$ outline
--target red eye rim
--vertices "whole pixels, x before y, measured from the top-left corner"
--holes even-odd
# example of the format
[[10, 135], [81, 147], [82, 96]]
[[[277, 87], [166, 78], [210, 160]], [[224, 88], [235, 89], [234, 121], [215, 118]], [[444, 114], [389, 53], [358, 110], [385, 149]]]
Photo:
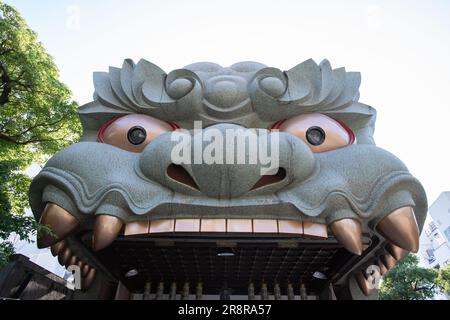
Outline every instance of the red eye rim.
[[269, 129], [270, 130], [275, 130], [279, 129], [279, 127], [288, 119], [281, 119], [283, 120], [279, 120], [272, 125]]
[[[103, 140], [105, 130], [114, 122], [118, 119], [124, 116], [117, 116], [110, 119], [101, 126], [97, 134], [97, 141], [104, 143], [104, 138]], [[172, 130], [173, 131], [174, 131], [180, 128], [180, 126], [174, 122], [169, 121], [165, 121], [171, 126]]]
[[[333, 118], [331, 118], [340, 124], [348, 134], [350, 139], [348, 145], [350, 145], [354, 143], [356, 139], [356, 137], [352, 129], [349, 127], [343, 122], [337, 119]], [[281, 119], [283, 120], [279, 120], [272, 125], [269, 129], [270, 130], [275, 130], [279, 129], [284, 122], [288, 120], [286, 119]]]
[[356, 139], [356, 137], [352, 129], [349, 127], [343, 122], [337, 119], [332, 118], [334, 120], [340, 124], [347, 132], [349, 134], [350, 140], [348, 144], [349, 145], [350, 145], [354, 143]]
[[180, 126], [174, 122], [170, 121], [165, 121], [172, 127], [173, 131], [174, 131], [181, 128], [180, 127]]
[[103, 138], [105, 130], [114, 122], [121, 117], [119, 116], [112, 118], [103, 124], [100, 128], [97, 134], [97, 140], [102, 143], [104, 143], [104, 139]]

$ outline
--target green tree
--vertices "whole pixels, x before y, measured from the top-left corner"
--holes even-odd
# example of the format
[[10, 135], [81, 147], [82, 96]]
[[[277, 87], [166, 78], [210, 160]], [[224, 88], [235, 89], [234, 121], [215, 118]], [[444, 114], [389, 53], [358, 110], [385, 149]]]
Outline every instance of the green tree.
[[439, 270], [437, 281], [438, 284], [442, 290], [444, 292], [448, 294], [450, 293], [450, 265], [446, 265], [445, 267], [441, 267]]
[[439, 287], [437, 281], [438, 273], [436, 269], [422, 268], [418, 266], [418, 257], [413, 254], [409, 254], [403, 259], [397, 265], [384, 276], [380, 289], [380, 299], [385, 300], [422, 300], [433, 297], [435, 293], [439, 291]]
[[67, 145], [73, 143], [78, 138], [81, 128], [76, 112], [77, 104], [71, 100], [71, 92], [59, 79], [58, 70], [51, 57], [38, 40], [36, 33], [29, 28], [25, 21], [15, 9], [10, 6], [0, 2], [0, 243], [0, 264], [12, 251], [12, 247], [3, 241], [14, 233], [18, 235], [20, 239], [28, 239], [30, 232], [36, 232], [38, 225], [29, 217], [24, 216], [28, 203], [27, 192], [30, 180], [23, 172], [33, 162], [42, 163], [46, 158]]

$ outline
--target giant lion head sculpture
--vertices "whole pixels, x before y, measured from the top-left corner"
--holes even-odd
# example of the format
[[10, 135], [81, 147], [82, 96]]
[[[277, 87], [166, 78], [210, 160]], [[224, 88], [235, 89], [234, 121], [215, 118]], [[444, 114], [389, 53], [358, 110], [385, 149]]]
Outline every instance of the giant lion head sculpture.
[[[360, 74], [343, 68], [333, 69], [326, 59], [318, 65], [312, 60], [308, 60], [285, 72], [256, 62], [240, 62], [226, 68], [207, 62], [197, 63], [166, 73], [151, 62], [125, 60], [121, 68], [110, 67], [109, 72], [94, 72], [94, 101], [80, 107], [79, 112], [84, 131], [81, 141], [57, 153], [34, 179], [30, 188], [30, 202], [35, 217], [52, 228], [55, 235], [43, 235], [38, 242], [39, 247], [52, 246], [52, 251], [64, 265], [79, 263], [88, 282], [94, 275], [95, 256], [90, 253], [107, 248], [116, 238], [139, 234], [180, 233], [254, 234], [293, 235], [309, 239], [332, 239], [357, 256], [367, 256], [354, 265], [352, 277], [363, 295], [371, 295], [364, 269], [370, 264], [377, 264], [383, 274], [409, 251], [417, 252], [419, 232], [424, 222], [427, 206], [424, 189], [398, 158], [375, 145], [373, 138], [376, 113], [372, 107], [359, 102]], [[222, 147], [234, 146], [241, 136], [254, 138], [253, 143], [266, 139], [270, 142], [277, 133], [277, 166], [264, 174], [262, 160], [257, 157], [253, 163], [235, 163], [195, 161], [200, 154], [195, 145], [197, 140], [202, 151], [222, 134]], [[185, 161], [174, 161], [173, 152], [181, 140], [185, 141]], [[79, 246], [79, 234], [92, 234], [92, 246]], [[246, 145], [244, 155], [253, 156], [251, 145]], [[237, 132], [227, 136], [226, 131]]]

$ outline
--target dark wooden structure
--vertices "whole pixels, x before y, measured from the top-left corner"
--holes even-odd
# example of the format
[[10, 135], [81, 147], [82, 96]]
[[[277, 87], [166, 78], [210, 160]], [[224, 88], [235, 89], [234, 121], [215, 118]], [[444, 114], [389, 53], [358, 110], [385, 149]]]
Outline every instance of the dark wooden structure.
[[0, 270], [0, 299], [44, 300], [65, 300], [72, 299], [74, 291], [69, 288], [66, 281], [58, 276], [32, 262], [25, 256], [20, 254], [16, 254], [11, 257], [9, 264]]

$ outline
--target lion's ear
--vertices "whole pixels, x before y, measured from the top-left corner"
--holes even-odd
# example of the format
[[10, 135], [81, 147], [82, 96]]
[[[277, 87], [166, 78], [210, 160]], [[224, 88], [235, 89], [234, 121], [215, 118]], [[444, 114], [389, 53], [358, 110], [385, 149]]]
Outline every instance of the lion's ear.
[[[94, 72], [93, 79], [95, 91], [93, 101], [82, 106], [78, 110], [83, 126], [83, 141], [95, 141], [95, 136], [102, 124], [112, 118], [132, 113], [145, 114], [163, 120], [170, 120], [174, 118], [187, 118], [188, 114], [193, 112], [189, 108], [181, 106], [189, 106], [197, 105], [203, 95], [199, 79], [193, 71], [186, 69], [178, 69], [167, 74], [156, 65], [143, 59], [136, 64], [130, 59], [125, 59], [121, 68], [110, 67], [108, 72]], [[183, 104], [178, 103], [183, 98]]]
[[358, 102], [354, 102], [342, 109], [334, 110], [327, 112], [322, 112], [325, 114], [335, 119], [343, 122], [352, 129], [354, 133], [358, 144], [375, 144], [373, 137], [375, 126], [377, 112], [374, 108], [368, 105]]
[[359, 72], [348, 72], [343, 68], [332, 69], [328, 60], [323, 60], [318, 66], [311, 58], [301, 63], [285, 72], [287, 78], [288, 84], [285, 94], [279, 99], [281, 103], [292, 104], [304, 108], [313, 109], [319, 112], [332, 109], [336, 109], [359, 100], [359, 89], [361, 77]]

